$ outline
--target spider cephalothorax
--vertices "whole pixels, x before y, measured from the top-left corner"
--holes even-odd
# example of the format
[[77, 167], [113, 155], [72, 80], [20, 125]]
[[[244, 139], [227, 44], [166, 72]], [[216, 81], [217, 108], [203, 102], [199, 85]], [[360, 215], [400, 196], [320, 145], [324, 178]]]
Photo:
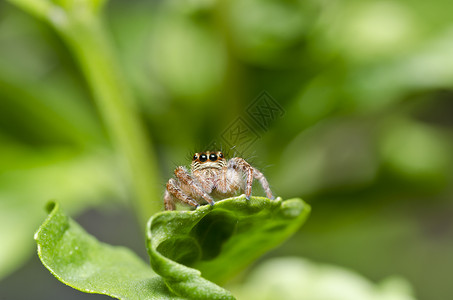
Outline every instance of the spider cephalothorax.
[[232, 196], [243, 190], [247, 199], [250, 199], [253, 180], [255, 178], [260, 182], [268, 198], [274, 199], [268, 183], [262, 173], [253, 167], [242, 158], [235, 157], [227, 161], [221, 151], [207, 151], [194, 154], [190, 171], [181, 166], [175, 169], [175, 177], [168, 181], [164, 197], [165, 210], [175, 210], [175, 199], [191, 205], [195, 207], [199, 206], [199, 202], [202, 198], [211, 205], [215, 203], [214, 198], [224, 198]]

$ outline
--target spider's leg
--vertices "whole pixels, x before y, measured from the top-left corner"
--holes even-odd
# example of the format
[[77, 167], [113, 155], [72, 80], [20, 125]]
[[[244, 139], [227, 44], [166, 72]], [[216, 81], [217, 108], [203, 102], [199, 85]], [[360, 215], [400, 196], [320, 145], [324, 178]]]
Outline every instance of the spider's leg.
[[187, 171], [184, 167], [177, 167], [175, 171], [175, 175], [181, 183], [187, 186], [194, 192], [205, 200], [211, 205], [214, 205], [215, 203], [211, 196], [209, 196]]
[[254, 178], [258, 180], [260, 183], [268, 198], [272, 200], [276, 199], [275, 198], [271, 192], [269, 184], [267, 180], [261, 172], [254, 168], [253, 169], [253, 174]]
[[253, 181], [253, 167], [243, 159], [238, 157], [237, 157], [230, 159], [228, 162], [229, 166], [233, 168], [238, 171], [240, 171], [244, 173], [246, 177], [245, 194], [247, 200], [249, 200], [251, 196], [251, 193]]
[[171, 199], [172, 196], [181, 201], [191, 205], [195, 207], [198, 207], [199, 205], [196, 201], [182, 191], [179, 187], [176, 181], [173, 178], [168, 181], [167, 185], [167, 189], [164, 197], [165, 205], [167, 210], [174, 210], [175, 207], [173, 199]]
[[262, 186], [264, 191], [269, 199], [275, 199], [270, 189], [268, 182], [262, 173], [253, 167], [247, 162], [243, 159], [238, 157], [234, 157], [229, 162], [230, 166], [237, 170], [241, 170], [242, 172], [246, 174], [246, 184], [245, 191], [246, 199], [250, 199], [253, 180], [254, 177], [259, 181]]
[[165, 210], [174, 210], [176, 209], [173, 197], [168, 190], [165, 190], [164, 199]]

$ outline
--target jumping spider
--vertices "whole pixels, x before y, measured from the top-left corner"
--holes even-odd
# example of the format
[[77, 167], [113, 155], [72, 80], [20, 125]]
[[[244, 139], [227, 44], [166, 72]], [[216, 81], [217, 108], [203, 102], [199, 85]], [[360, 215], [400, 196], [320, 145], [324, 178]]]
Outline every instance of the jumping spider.
[[223, 153], [219, 151], [209, 151], [205, 152], [195, 153], [192, 160], [190, 172], [183, 166], [177, 167], [174, 172], [176, 178], [172, 178], [167, 182], [164, 198], [165, 210], [175, 210], [175, 199], [196, 207], [200, 205], [198, 201], [203, 199], [211, 205], [215, 203], [213, 198], [224, 198], [233, 196], [239, 191], [245, 191], [246, 200], [250, 199], [253, 179], [257, 179], [261, 184], [269, 199], [274, 199], [267, 180], [262, 173], [253, 167], [243, 159], [239, 157], [235, 157], [229, 160], [225, 159]]

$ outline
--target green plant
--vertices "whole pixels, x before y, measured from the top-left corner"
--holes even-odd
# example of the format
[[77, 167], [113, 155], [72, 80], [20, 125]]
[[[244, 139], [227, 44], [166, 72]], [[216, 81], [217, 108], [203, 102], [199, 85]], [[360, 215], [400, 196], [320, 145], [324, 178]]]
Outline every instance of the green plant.
[[156, 163], [149, 138], [144, 130], [142, 122], [137, 113], [135, 100], [125, 79], [116, 54], [104, 25], [101, 15], [105, 1], [87, 0], [79, 1], [17, 0], [10, 1], [53, 26], [69, 47], [80, 66], [84, 74], [111, 138], [124, 163], [126, 171], [130, 176], [125, 177], [134, 188], [135, 194], [134, 200], [137, 216], [144, 223], [151, 214], [160, 210], [160, 203], [156, 201], [148, 201], [159, 195], [157, 179], [158, 175]]
[[225, 282], [266, 251], [278, 245], [299, 228], [306, 219], [311, 208], [298, 198], [284, 201], [278, 199], [273, 201], [266, 198], [256, 197], [246, 200], [244, 196], [222, 200], [213, 206], [203, 206], [194, 211], [168, 211], [155, 214], [149, 221], [147, 229], [147, 246], [153, 270], [128, 249], [121, 247], [114, 247], [100, 242], [86, 232], [75, 222], [63, 213], [57, 203], [49, 203], [47, 208], [49, 216], [35, 235], [38, 246], [38, 254], [44, 265], [61, 281], [83, 292], [104, 294], [121, 299], [234, 299], [232, 294], [216, 284]]
[[276, 201], [254, 197], [249, 202], [242, 198], [224, 200], [213, 207], [205, 206], [193, 212], [170, 212], [158, 213], [160, 206], [155, 159], [139, 117], [135, 109], [134, 100], [122, 72], [100, 15], [104, 1], [47, 1], [11, 0], [17, 5], [52, 25], [69, 47], [84, 73], [118, 154], [125, 159], [130, 183], [134, 188], [135, 206], [138, 218], [144, 224], [148, 217], [154, 214], [147, 229], [149, 254], [155, 273], [130, 251], [100, 243], [84, 231], [73, 221], [62, 213], [58, 204], [52, 203], [48, 205], [49, 216], [36, 234], [39, 255], [44, 265], [61, 281], [77, 289], [87, 292], [105, 294], [123, 299], [152, 299], [175, 298], [175, 294], [186, 299], [233, 299], [230, 293], [204, 277], [217, 282], [224, 282], [264, 252], [278, 244], [298, 229], [308, 214], [310, 208], [300, 200]]
[[[448, 241], [453, 227], [448, 226], [452, 209], [452, 125], [451, 121], [452, 74], [451, 1], [439, 0], [433, 5], [421, 0], [392, 2], [351, 0], [338, 3], [313, 0], [303, 1], [253, 0], [205, 1], [133, 1], [10, 0], [0, 2], [0, 276], [0, 293], [7, 298], [33, 298], [36, 288], [22, 289], [24, 271], [29, 277], [43, 269], [29, 262], [36, 245], [31, 237], [46, 216], [42, 206], [50, 199], [57, 199], [67, 214], [75, 217], [84, 212], [111, 216], [112, 210], [121, 209], [121, 218], [130, 218], [129, 209], [134, 210], [141, 228], [150, 217], [162, 209], [161, 192], [175, 165], [184, 165], [183, 156], [191, 149], [211, 142], [239, 115], [243, 116], [258, 94], [265, 90], [285, 109], [284, 116], [271, 122], [255, 144], [256, 165], [264, 171], [276, 194], [286, 198], [300, 196], [317, 206], [308, 226], [265, 258], [295, 256], [350, 268], [375, 282], [394, 274], [404, 276], [414, 285], [418, 299], [443, 300], [453, 293], [449, 278], [453, 264], [450, 258], [453, 247]], [[129, 245], [129, 236], [143, 237], [132, 229], [126, 233], [117, 232], [115, 243]], [[49, 276], [39, 281], [40, 286], [59, 284]], [[238, 277], [238, 285], [248, 285], [253, 269], [244, 278]], [[437, 252], [426, 265], [426, 249]], [[256, 287], [240, 287], [248, 296]], [[227, 288], [237, 297], [242, 297], [230, 284]], [[279, 271], [269, 270], [270, 278]], [[317, 278], [314, 270], [308, 278]]]

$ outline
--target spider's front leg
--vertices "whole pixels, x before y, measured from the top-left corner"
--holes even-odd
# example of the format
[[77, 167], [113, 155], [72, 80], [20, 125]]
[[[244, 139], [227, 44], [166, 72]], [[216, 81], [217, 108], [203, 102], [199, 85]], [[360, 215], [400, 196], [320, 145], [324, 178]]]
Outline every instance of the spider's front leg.
[[175, 171], [175, 175], [181, 183], [188, 187], [193, 193], [201, 197], [205, 200], [211, 205], [214, 205], [215, 203], [211, 196], [208, 195], [202, 188], [193, 178], [184, 167], [177, 167]]
[[272, 200], [275, 199], [270, 189], [269, 183], [262, 173], [253, 167], [247, 162], [243, 158], [236, 157], [231, 159], [228, 161], [229, 167], [235, 168], [234, 169], [242, 171], [246, 176], [246, 184], [245, 191], [246, 199], [249, 200], [251, 196], [251, 191], [253, 182], [253, 178], [257, 179], [260, 183], [268, 198]]
[[195, 207], [198, 207], [199, 205], [195, 200], [183, 192], [178, 185], [178, 182], [172, 178], [168, 182], [166, 186], [167, 188], [165, 192], [164, 199], [165, 209], [168, 210], [175, 210], [176, 206], [175, 208], [174, 198], [191, 205]]

